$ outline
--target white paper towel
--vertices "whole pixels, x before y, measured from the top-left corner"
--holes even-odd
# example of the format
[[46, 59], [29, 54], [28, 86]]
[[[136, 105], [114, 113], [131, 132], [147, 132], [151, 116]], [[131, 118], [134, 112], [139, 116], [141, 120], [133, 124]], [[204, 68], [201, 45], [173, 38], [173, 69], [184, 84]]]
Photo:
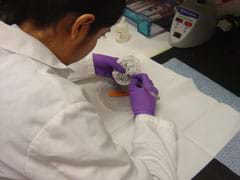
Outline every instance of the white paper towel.
[[219, 103], [218, 105], [213, 108], [211, 108], [209, 112], [205, 114], [199, 119], [193, 123], [193, 125], [188, 128], [184, 133], [188, 138], [198, 145], [212, 156], [215, 157], [220, 150], [229, 142], [240, 129], [240, 118], [239, 113], [231, 108], [231, 107], [224, 104]]

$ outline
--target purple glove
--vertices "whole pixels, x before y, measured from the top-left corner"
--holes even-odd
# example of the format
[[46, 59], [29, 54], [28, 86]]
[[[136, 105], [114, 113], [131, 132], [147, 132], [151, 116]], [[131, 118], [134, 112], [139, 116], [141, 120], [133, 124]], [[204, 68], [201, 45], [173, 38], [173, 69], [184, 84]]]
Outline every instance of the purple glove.
[[154, 115], [155, 114], [156, 102], [156, 98], [151, 95], [151, 92], [157, 95], [158, 95], [158, 90], [154, 87], [153, 82], [149, 79], [148, 75], [144, 74], [137, 74], [139, 75], [134, 75], [132, 76], [132, 80], [129, 86], [129, 93], [131, 101], [132, 108], [133, 112], [135, 115], [142, 114]]
[[112, 73], [114, 70], [118, 71], [122, 73], [125, 73], [125, 69], [119, 64], [117, 62], [118, 58], [104, 55], [97, 54], [93, 54], [93, 61], [96, 75], [97, 75], [105, 77], [111, 77], [112, 79]]

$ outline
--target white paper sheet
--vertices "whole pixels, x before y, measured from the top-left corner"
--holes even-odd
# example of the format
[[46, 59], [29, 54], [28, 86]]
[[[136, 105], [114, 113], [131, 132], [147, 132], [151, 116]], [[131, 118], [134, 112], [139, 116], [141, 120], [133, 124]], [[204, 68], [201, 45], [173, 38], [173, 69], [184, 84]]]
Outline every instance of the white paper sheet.
[[196, 176], [198, 172], [206, 166], [213, 158], [214, 157], [210, 155], [199, 147], [199, 146], [195, 144], [186, 138], [181, 138], [178, 142], [179, 153], [178, 160], [178, 180], [189, 180]]
[[240, 116], [238, 112], [234, 110], [229, 106], [222, 104], [219, 103], [215, 108], [211, 108], [209, 112], [203, 115], [199, 120], [195, 121], [193, 125], [188, 128], [184, 133], [187, 137], [197, 144], [203, 149], [207, 152], [214, 157], [216, 156], [219, 151], [220, 150], [227, 144], [240, 129]]

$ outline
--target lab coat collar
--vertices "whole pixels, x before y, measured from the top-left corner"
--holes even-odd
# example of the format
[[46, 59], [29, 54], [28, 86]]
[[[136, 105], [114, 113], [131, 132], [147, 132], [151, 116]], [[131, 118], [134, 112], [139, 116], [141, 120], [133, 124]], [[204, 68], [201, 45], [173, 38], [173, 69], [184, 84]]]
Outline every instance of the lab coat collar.
[[65, 69], [70, 71], [70, 72], [74, 71], [71, 68], [63, 64], [47, 47], [38, 40], [24, 32], [17, 26], [10, 26], [0, 21], [0, 48], [6, 49], [6, 50], [29, 57], [32, 59], [47, 65], [56, 69]]

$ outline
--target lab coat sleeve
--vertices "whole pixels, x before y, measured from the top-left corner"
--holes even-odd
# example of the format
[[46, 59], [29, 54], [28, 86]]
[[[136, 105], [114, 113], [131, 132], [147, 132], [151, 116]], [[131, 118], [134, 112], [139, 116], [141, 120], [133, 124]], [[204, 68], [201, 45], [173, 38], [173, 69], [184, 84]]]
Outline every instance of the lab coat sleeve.
[[176, 134], [174, 125], [170, 122], [162, 119], [147, 115], [137, 115], [135, 122], [135, 130], [133, 140], [133, 151], [132, 153], [134, 157], [141, 160], [145, 163], [154, 179], [161, 180], [177, 180], [177, 151]]
[[[174, 166], [175, 162], [172, 154], [176, 150], [172, 150], [174, 142], [172, 131], [173, 127], [166, 122], [161, 125], [154, 119], [143, 117], [137, 117], [136, 122], [136, 126], [133, 155], [129, 155], [123, 148], [115, 144], [109, 134], [106, 130], [103, 123], [90, 104], [86, 102], [78, 102], [66, 108], [52, 119], [36, 136], [29, 147], [25, 169], [25, 174], [29, 179], [36, 180], [48, 180], [52, 179], [63, 180], [113, 180], [148, 180], [155, 179], [155, 176], [162, 180], [171, 180], [175, 177]], [[164, 132], [156, 132], [160, 130]]]
[[69, 78], [72, 82], [75, 82], [88, 79], [96, 76], [94, 66], [92, 57], [89, 56], [79, 61], [78, 62], [71, 65], [70, 66], [73, 71], [70, 75]]

